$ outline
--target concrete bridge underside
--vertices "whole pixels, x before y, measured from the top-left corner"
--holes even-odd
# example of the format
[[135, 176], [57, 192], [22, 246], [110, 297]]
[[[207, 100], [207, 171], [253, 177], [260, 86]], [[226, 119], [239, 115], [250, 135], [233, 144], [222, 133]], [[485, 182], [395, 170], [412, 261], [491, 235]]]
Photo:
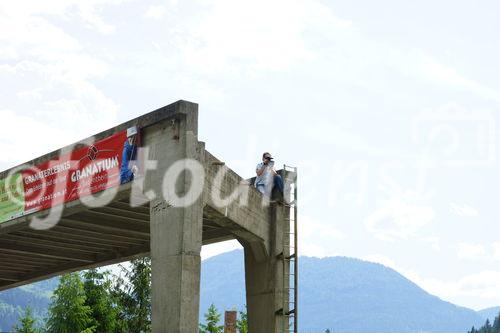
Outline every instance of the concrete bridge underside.
[[[173, 207], [168, 198], [159, 196], [138, 206], [130, 206], [130, 199], [137, 189], [134, 183], [122, 184], [110, 203], [102, 207], [90, 208], [79, 200], [65, 203], [60, 221], [49, 230], [36, 230], [29, 226], [32, 216], [26, 216], [0, 224], [0, 291], [69, 272], [116, 263], [147, 255], [152, 257], [152, 332], [198, 332], [200, 281], [200, 253], [202, 245], [233, 239], [237, 239], [245, 247], [246, 299], [250, 332], [261, 333], [280, 332], [287, 323], [287, 318], [282, 315], [287, 296], [283, 289], [289, 286], [283, 282], [283, 272], [287, 273], [289, 268], [281, 258], [289, 253], [284, 243], [288, 243], [287, 208], [276, 202], [264, 207], [261, 194], [206, 150], [203, 142], [198, 141], [198, 105], [190, 102], [179, 101], [94, 136], [96, 141], [134, 125], [142, 128], [143, 145], [149, 148], [148, 159], [158, 161], [156, 169], [146, 172], [142, 190], [163, 193], [162, 184], [165, 173], [177, 161], [188, 158], [200, 162], [204, 169], [204, 183], [202, 193], [189, 207]], [[175, 191], [179, 197], [189, 195], [194, 176], [186, 172], [180, 174], [175, 185]], [[58, 157], [57, 150], [27, 163], [35, 165]], [[243, 193], [247, 200], [243, 205], [237, 200], [222, 200], [234, 193]], [[0, 174], [0, 179], [7, 175], [8, 170]], [[42, 217], [46, 212], [32, 214]]]

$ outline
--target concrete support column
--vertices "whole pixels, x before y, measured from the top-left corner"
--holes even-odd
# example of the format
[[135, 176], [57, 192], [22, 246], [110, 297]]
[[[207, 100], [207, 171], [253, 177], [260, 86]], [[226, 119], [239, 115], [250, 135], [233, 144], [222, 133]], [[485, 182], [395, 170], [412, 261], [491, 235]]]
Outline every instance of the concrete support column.
[[261, 256], [252, 249], [257, 247], [244, 243], [246, 289], [246, 293], [249, 333], [275, 333], [282, 332], [283, 327], [288, 326], [288, 318], [282, 315], [288, 311], [287, 307], [283, 308], [284, 301], [287, 297], [284, 292], [283, 287], [288, 288], [288, 282], [284, 286], [283, 271], [283, 265], [285, 265], [285, 274], [289, 274], [289, 267], [283, 260], [283, 255], [287, 256], [287, 249], [283, 247], [283, 237], [289, 237], [286, 233], [285, 216], [286, 211], [283, 205], [279, 204], [272, 204], [270, 208], [270, 222], [271, 224], [268, 248], [269, 250], [267, 255]]
[[146, 128], [145, 141], [150, 147], [150, 158], [158, 161], [158, 169], [147, 178], [148, 189], [154, 189], [158, 196], [150, 202], [152, 278], [152, 333], [198, 333], [200, 282], [203, 211], [202, 197], [187, 198], [196, 179], [205, 178], [193, 176], [188, 170], [176, 175], [175, 188], [175, 197], [181, 198], [194, 199], [194, 203], [185, 206], [176, 201], [173, 195], [165, 197], [165, 192], [162, 185], [167, 172], [174, 163], [188, 159], [201, 160], [204, 147], [198, 143], [196, 136], [197, 132], [197, 104], [182, 102], [178, 104], [178, 117], [158, 125], [162, 130], [155, 129], [150, 131], [153, 135], [149, 136]]
[[199, 299], [200, 291], [200, 269], [201, 261], [200, 257], [201, 241], [202, 207], [190, 206], [188, 215], [187, 209], [170, 207], [165, 201], [158, 201], [151, 205], [151, 237], [152, 277], [152, 333], [178, 332], [183, 333], [193, 333], [198, 332]]

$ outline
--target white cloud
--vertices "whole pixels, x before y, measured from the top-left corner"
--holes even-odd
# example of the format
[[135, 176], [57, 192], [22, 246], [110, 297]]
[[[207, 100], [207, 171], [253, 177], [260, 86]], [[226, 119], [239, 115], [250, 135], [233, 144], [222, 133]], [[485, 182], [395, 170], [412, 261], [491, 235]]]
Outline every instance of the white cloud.
[[19, 59], [22, 56], [33, 56], [47, 58], [51, 58], [61, 52], [78, 51], [81, 47], [79, 42], [73, 37], [60, 28], [50, 23], [47, 19], [35, 16], [30, 16], [26, 17], [3, 17], [0, 21], [0, 41], [2, 41], [1, 49], [3, 54], [8, 55], [15, 59]]
[[476, 273], [464, 276], [455, 280], [444, 280], [433, 278], [425, 278], [413, 271], [403, 271], [401, 273], [428, 292], [448, 301], [461, 305], [468, 304], [466, 305], [477, 310], [490, 306], [497, 306], [500, 301], [500, 271], [486, 270]]
[[[103, 5], [107, 3], [105, 2], [98, 3], [99, 1], [80, 1], [76, 3], [79, 13], [81, 17], [89, 28], [95, 29], [103, 34], [111, 34], [115, 32], [115, 26], [105, 22], [102, 17], [98, 14], [99, 8]], [[109, 3], [119, 4], [122, 1], [110, 1]]]
[[9, 120], [8, 127], [0, 131], [0, 145], [8, 158], [1, 161], [4, 167], [9, 167], [98, 132], [110, 127], [116, 122], [118, 106], [95, 85], [94, 80], [105, 77], [109, 72], [107, 63], [95, 55], [95, 50], [88, 49], [84, 42], [69, 30], [61, 28], [55, 17], [64, 21], [70, 18], [75, 19], [75, 14], [86, 24], [102, 33], [110, 33], [113, 29], [110, 25], [106, 24], [99, 13], [103, 6], [120, 3], [122, 1], [112, 0], [108, 1], [92, 1], [83, 3], [76, 1], [49, 1], [42, 3], [34, 1], [12, 3], [8, 6], [0, 4], [0, 11], [3, 15], [0, 21], [0, 61], [5, 61], [0, 67], [0, 83], [6, 97], [2, 99], [2, 117]]
[[300, 255], [319, 257], [334, 256], [339, 254], [331, 245], [334, 240], [346, 239], [347, 235], [343, 232], [337, 229], [331, 222], [323, 221], [318, 221], [308, 216], [303, 215], [299, 215], [299, 233]]
[[488, 270], [484, 270], [477, 273], [469, 274], [460, 277], [456, 279], [442, 279], [431, 277], [425, 277], [420, 273], [413, 269], [398, 266], [395, 261], [385, 255], [377, 254], [364, 256], [362, 259], [372, 262], [379, 263], [395, 270], [413, 282], [426, 291], [447, 301], [460, 305], [472, 307], [477, 310], [492, 306], [497, 306], [500, 301], [500, 271]]
[[499, 102], [500, 100], [500, 92], [471, 79], [465, 77], [459, 73], [456, 69], [438, 62], [437, 60], [429, 56], [424, 56], [419, 69], [430, 78], [438, 82], [469, 91], [481, 97]]
[[[50, 140], [45, 141], [45, 136], [51, 133], [66, 132], [76, 139], [83, 138], [112, 126], [116, 120], [118, 108], [115, 102], [108, 97], [92, 83], [90, 79], [105, 74], [106, 65], [97, 60], [82, 56], [70, 57], [57, 62], [43, 63], [31, 61], [21, 61], [15, 65], [10, 66], [9, 75], [4, 75], [0, 82], [7, 80], [14, 80], [19, 77], [29, 78], [33, 88], [14, 89], [6, 85], [5, 91], [12, 91], [12, 98], [3, 104], [11, 105], [10, 112], [17, 116], [10, 118], [10, 124], [27, 122], [22, 115], [29, 114], [31, 120], [38, 123], [38, 127], [46, 131], [34, 131], [41, 134], [38, 144], [50, 144]], [[30, 152], [30, 146], [21, 146], [21, 141], [11, 142], [19, 150]], [[0, 132], [0, 140], [4, 142], [10, 142], [9, 137], [5, 132]], [[64, 136], [60, 136], [58, 141], [60, 146], [70, 143], [62, 140]], [[26, 108], [25, 104], [36, 105], [36, 109]], [[24, 129], [21, 125], [17, 130]]]
[[163, 6], [158, 5], [154, 5], [149, 7], [148, 8], [144, 14], [144, 17], [147, 18], [156, 19], [160, 19], [164, 17], [166, 12], [166, 8]]
[[68, 142], [75, 141], [74, 132], [72, 128], [62, 128], [46, 122], [40, 122], [31, 117], [21, 116], [10, 110], [0, 110], [0, 117], [3, 119], [8, 119], [8, 123], [1, 128], [0, 135], [0, 151], [3, 151], [0, 155], [0, 162], [3, 167], [10, 167], [22, 163], [44, 154], [49, 151], [61, 148], [61, 142]]
[[466, 259], [471, 260], [484, 259], [487, 255], [486, 251], [483, 245], [479, 244], [464, 243], [460, 243], [457, 250], [457, 254], [460, 259]]
[[493, 255], [494, 259], [500, 261], [500, 243], [498, 242], [496, 242], [492, 244], [493, 250]]
[[350, 27], [351, 23], [336, 17], [327, 6], [315, 1], [306, 1], [302, 0], [288, 1], [281, 0], [271, 2], [262, 0], [258, 0], [251, 3], [231, 0], [219, 0], [211, 3], [199, 21], [195, 22], [181, 23], [174, 28], [175, 37], [179, 37], [179, 32], [182, 31], [182, 42], [183, 57], [189, 66], [194, 66], [203, 72], [232, 71], [244, 72], [251, 75], [260, 70], [285, 70], [294, 64], [313, 59], [313, 54], [306, 44], [303, 35], [305, 31], [313, 26], [327, 25], [330, 29], [346, 29]]
[[315, 142], [320, 142], [331, 147], [337, 147], [341, 149], [348, 149], [352, 151], [358, 151], [364, 154], [378, 154], [384, 156], [396, 153], [391, 151], [389, 147], [381, 147], [372, 142], [365, 136], [360, 131], [354, 124], [350, 125], [339, 123], [320, 121], [313, 119], [308, 120], [311, 126], [307, 127], [304, 127], [303, 119], [297, 119], [296, 130], [300, 133], [308, 140]]
[[430, 245], [432, 249], [436, 251], [440, 251], [441, 249], [441, 242], [439, 237], [437, 236], [429, 236], [431, 237], [426, 237], [422, 238], [422, 240]]
[[366, 229], [376, 237], [382, 240], [390, 241], [394, 241], [398, 239], [406, 239], [417, 234], [419, 230], [433, 221], [435, 217], [435, 213], [433, 207], [427, 204], [423, 197], [416, 191], [409, 190], [399, 195], [394, 195], [385, 201], [371, 214], [365, 218], [364, 222]]
[[454, 280], [425, 277], [413, 269], [408, 269], [404, 267], [400, 267], [390, 258], [384, 255], [378, 254], [364, 256], [362, 259], [372, 262], [379, 263], [387, 267], [394, 269], [429, 293], [451, 302], [455, 304], [464, 305], [475, 308], [477, 310], [490, 306], [497, 306], [500, 301], [500, 271], [488, 270], [484, 270], [476, 273], [465, 275]]
[[500, 299], [500, 272], [488, 270], [466, 276], [458, 281], [459, 291], [465, 295], [471, 295], [478, 296], [482, 298]]
[[[23, 23], [38, 21], [42, 21], [41, 17], [48, 17], [53, 16], [65, 20], [79, 18], [88, 28], [96, 30], [104, 34], [108, 34], [114, 32], [115, 28], [112, 24], [106, 23], [102, 17], [101, 11], [106, 7], [112, 5], [117, 5], [122, 3], [126, 0], [89, 0], [84, 2], [76, 0], [49, 0], [41, 2], [34, 0], [26, 0], [19, 2], [0, 3], [0, 12], [5, 16], [2, 21], [6, 18], [16, 20], [20, 23], [19, 26], [23, 29]], [[44, 39], [51, 36], [44, 36], [43, 29], [40, 33], [36, 33], [34, 37], [40, 37]], [[8, 30], [3, 33], [10, 34], [17, 30]], [[53, 40], [50, 45], [54, 45], [58, 40]], [[9, 21], [9, 25], [15, 22]], [[29, 28], [29, 24], [24, 26]]]
[[458, 215], [458, 216], [469, 217], [475, 217], [479, 215], [479, 214], [478, 210], [473, 207], [466, 204], [462, 204], [462, 205], [455, 203], [450, 203], [450, 209], [452, 213]]
[[500, 242], [495, 242], [491, 244], [478, 244], [462, 242], [458, 244], [457, 249], [457, 254], [458, 258], [465, 260], [483, 261], [488, 262], [500, 261]]
[[[419, 149], [434, 167], [481, 167], [494, 167], [496, 156], [496, 120], [492, 110], [482, 109], [471, 110], [456, 102], [449, 102], [439, 107], [423, 110], [412, 117], [412, 139]], [[465, 204], [450, 203], [452, 213], [464, 216], [473, 216], [479, 213], [476, 209]]]

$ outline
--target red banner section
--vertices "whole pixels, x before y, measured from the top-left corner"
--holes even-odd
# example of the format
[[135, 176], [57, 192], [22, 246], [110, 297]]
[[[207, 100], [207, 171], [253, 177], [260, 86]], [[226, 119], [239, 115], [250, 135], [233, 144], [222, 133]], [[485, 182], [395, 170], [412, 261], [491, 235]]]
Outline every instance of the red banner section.
[[81, 148], [60, 157], [56, 160], [46, 162], [21, 172], [24, 189], [24, 214], [46, 209], [62, 203], [68, 202], [115, 186], [120, 185], [120, 169], [122, 162], [122, 152], [127, 136], [126, 131], [122, 131], [100, 141], [96, 142], [92, 145]]

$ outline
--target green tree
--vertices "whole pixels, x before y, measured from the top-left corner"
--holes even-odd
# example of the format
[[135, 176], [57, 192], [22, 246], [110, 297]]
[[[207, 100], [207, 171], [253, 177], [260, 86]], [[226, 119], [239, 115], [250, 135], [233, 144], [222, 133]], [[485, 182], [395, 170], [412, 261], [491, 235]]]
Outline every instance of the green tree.
[[483, 329], [485, 333], [491, 333], [491, 329], [492, 329], [489, 319], [487, 319], [485, 324], [482, 329]]
[[147, 333], [151, 332], [151, 261], [149, 257], [147, 257], [130, 261], [130, 268], [121, 267], [126, 278], [116, 277], [112, 293], [113, 298], [117, 304], [118, 315], [117, 332], [128, 332]]
[[325, 332], [326, 333], [331, 333], [330, 329], [326, 329]]
[[91, 333], [95, 332], [95, 328], [92, 324], [92, 312], [89, 306], [85, 305], [86, 297], [83, 283], [78, 273], [71, 273], [62, 276], [52, 298], [51, 304], [49, 308], [49, 314], [47, 322], [47, 333]]
[[236, 322], [237, 328], [239, 333], [248, 333], [248, 319], [246, 311], [239, 311], [240, 317], [241, 318], [237, 319], [237, 324]]
[[15, 333], [39, 333], [39, 329], [35, 328], [35, 323], [36, 321], [34, 317], [32, 311], [30, 307], [26, 307], [23, 314], [19, 319], [21, 326], [15, 325], [13, 329]]
[[206, 314], [204, 315], [205, 317], [206, 324], [200, 324], [199, 327], [199, 333], [223, 333], [224, 326], [219, 325], [221, 315], [218, 311], [214, 304], [211, 304]]
[[477, 329], [474, 327], [467, 333], [500, 333], [500, 313], [494, 320], [492, 326], [489, 320], [488, 318], [485, 323], [481, 328]]
[[495, 318], [493, 326], [494, 332], [500, 332], [500, 314]]
[[111, 296], [111, 280], [109, 279], [110, 271], [100, 272], [96, 269], [92, 269], [87, 271], [83, 274], [84, 280], [83, 284], [86, 298], [85, 305], [91, 308], [92, 326], [95, 326], [95, 331], [101, 333], [113, 333], [116, 331], [117, 323], [117, 310], [113, 303], [113, 300]]

